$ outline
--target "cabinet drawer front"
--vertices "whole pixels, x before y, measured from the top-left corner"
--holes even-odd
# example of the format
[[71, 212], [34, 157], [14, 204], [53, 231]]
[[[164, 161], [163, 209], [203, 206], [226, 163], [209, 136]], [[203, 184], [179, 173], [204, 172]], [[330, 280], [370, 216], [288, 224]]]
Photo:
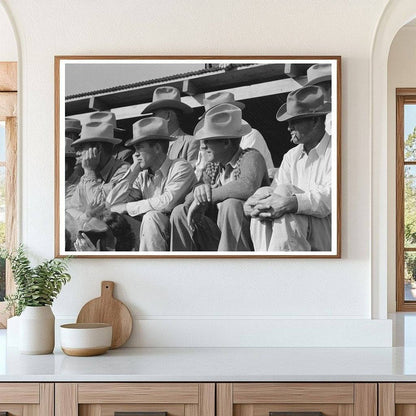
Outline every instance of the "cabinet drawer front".
[[95, 404], [93, 405], [83, 404], [79, 406], [79, 410], [80, 416], [85, 415], [91, 414], [93, 409], [101, 416], [114, 416], [116, 412], [167, 412], [167, 416], [185, 416], [184, 405], [176, 404], [157, 405], [137, 404]]
[[38, 404], [40, 398], [39, 387], [39, 383], [0, 383], [0, 403], [5, 403]]
[[238, 404], [282, 403], [327, 403], [350, 404], [354, 403], [354, 386], [350, 383], [255, 383], [235, 383], [233, 386], [233, 403]]
[[93, 383], [80, 383], [78, 386], [78, 403], [82, 404], [107, 403], [172, 403], [195, 404], [199, 403], [199, 387], [197, 383], [168, 383], [164, 384], [154, 383], [107, 383], [103, 384]]

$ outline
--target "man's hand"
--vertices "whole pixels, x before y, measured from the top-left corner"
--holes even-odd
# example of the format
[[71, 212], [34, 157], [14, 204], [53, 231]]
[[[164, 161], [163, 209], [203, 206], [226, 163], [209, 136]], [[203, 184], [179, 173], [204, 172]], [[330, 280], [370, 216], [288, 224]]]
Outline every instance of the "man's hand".
[[199, 221], [198, 220], [205, 212], [207, 205], [206, 203], [201, 204], [196, 202], [196, 200], [194, 200], [191, 204], [188, 211], [187, 217], [187, 221], [188, 225], [192, 232], [194, 232], [196, 227], [195, 228], [195, 223]]
[[198, 204], [211, 203], [212, 199], [212, 191], [210, 185], [204, 184], [197, 186], [194, 190], [194, 198], [195, 200]]
[[88, 237], [85, 233], [80, 233], [80, 234], [74, 243], [74, 248], [75, 246], [76, 251], [100, 251], [100, 240], [97, 241], [97, 245], [95, 246]]
[[279, 218], [283, 215], [289, 213], [293, 213], [297, 212], [298, 206], [297, 200], [296, 196], [282, 196], [277, 194], [273, 194], [270, 196], [262, 200], [254, 207], [253, 211], [259, 219], [267, 220], [271, 220]]
[[82, 151], [82, 166], [84, 170], [85, 173], [93, 171], [95, 172], [97, 170], [100, 160], [100, 153], [99, 148], [94, 146], [89, 148]]
[[121, 204], [117, 204], [110, 207], [111, 212], [115, 212], [121, 214], [126, 213], [127, 211], [127, 204], [125, 203]]
[[272, 196], [273, 190], [271, 187], [262, 187], [257, 190], [252, 196], [248, 198], [244, 205], [243, 209], [246, 216], [257, 217], [259, 212], [258, 210], [255, 210], [255, 206], [260, 203], [260, 202], [266, 198], [270, 197], [271, 194]]

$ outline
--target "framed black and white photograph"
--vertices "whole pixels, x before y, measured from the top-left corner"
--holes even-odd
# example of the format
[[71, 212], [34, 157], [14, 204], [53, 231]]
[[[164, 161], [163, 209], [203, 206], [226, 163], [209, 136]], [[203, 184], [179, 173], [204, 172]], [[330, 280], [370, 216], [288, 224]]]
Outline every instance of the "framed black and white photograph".
[[341, 158], [341, 58], [336, 56], [297, 57], [110, 57], [56, 56], [55, 61], [55, 159], [56, 163], [55, 252], [57, 257], [71, 255], [79, 257], [246, 257], [261, 258], [286, 257], [339, 258], [341, 254], [340, 170]]

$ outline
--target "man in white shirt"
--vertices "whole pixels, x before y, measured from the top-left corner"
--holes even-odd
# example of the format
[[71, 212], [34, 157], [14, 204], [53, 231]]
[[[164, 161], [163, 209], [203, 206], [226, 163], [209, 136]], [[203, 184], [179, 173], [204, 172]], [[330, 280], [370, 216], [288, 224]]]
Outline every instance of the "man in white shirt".
[[169, 251], [170, 227], [170, 214], [175, 206], [182, 203], [187, 193], [189, 193], [196, 181], [192, 166], [186, 161], [182, 159], [171, 160], [167, 156], [169, 144], [174, 138], [169, 135], [167, 121], [158, 117], [147, 117], [133, 124], [133, 138], [126, 145], [135, 147], [134, 162], [129, 171], [121, 181], [113, 188], [109, 198], [112, 202], [111, 211], [122, 214], [126, 213], [140, 222], [139, 243], [139, 251]]
[[282, 105], [275, 116], [279, 122], [288, 121], [291, 140], [296, 146], [284, 155], [275, 186], [260, 189], [245, 203], [245, 213], [251, 216], [251, 234], [255, 251], [331, 251], [331, 193], [332, 183], [331, 138], [325, 131], [325, 116], [331, 109], [330, 104], [324, 101], [324, 93], [319, 86], [307, 86], [288, 94], [287, 103]]

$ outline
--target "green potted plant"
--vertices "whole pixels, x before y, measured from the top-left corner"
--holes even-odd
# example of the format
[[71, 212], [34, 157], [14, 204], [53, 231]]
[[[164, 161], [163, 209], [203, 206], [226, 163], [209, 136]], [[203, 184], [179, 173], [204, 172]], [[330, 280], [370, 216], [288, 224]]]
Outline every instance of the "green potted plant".
[[51, 307], [53, 302], [63, 287], [70, 279], [67, 262], [69, 258], [47, 260], [36, 266], [32, 266], [23, 246], [21, 244], [17, 249], [12, 251], [2, 250], [0, 256], [10, 261], [16, 288], [16, 293], [5, 297], [9, 309], [15, 315], [20, 316], [19, 321], [20, 332], [19, 339], [19, 352], [27, 354], [44, 354], [51, 353], [54, 348], [54, 335], [55, 319]]

